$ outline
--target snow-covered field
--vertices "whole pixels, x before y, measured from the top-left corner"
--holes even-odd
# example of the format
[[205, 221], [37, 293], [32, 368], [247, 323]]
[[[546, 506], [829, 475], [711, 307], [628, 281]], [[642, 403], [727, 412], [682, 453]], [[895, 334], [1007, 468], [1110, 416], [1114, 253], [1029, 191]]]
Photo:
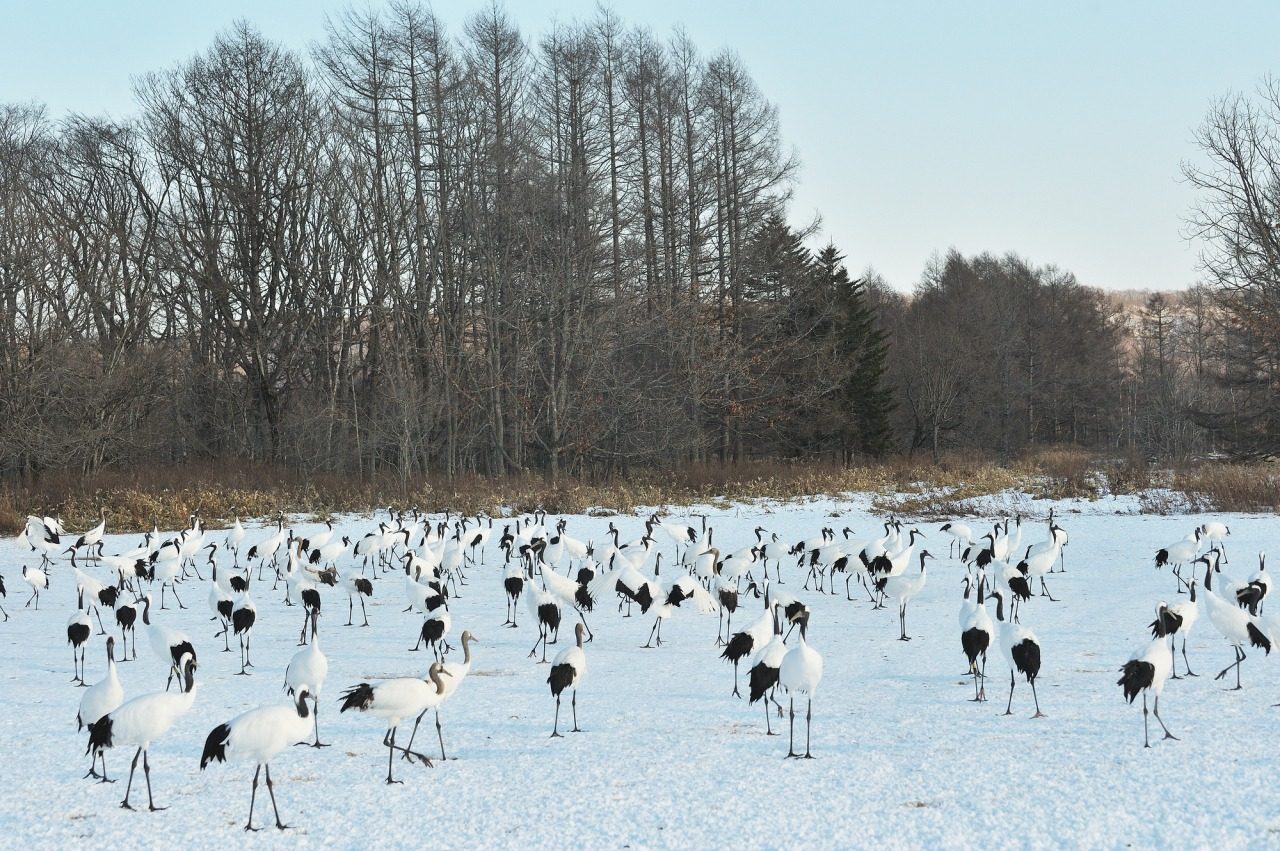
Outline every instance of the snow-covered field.
[[[110, 787], [84, 780], [86, 735], [75, 731], [77, 702], [64, 626], [75, 605], [71, 568], [59, 562], [38, 612], [26, 608], [20, 565], [39, 562], [10, 539], [0, 542], [10, 621], [0, 624], [0, 845], [11, 847], [228, 847], [229, 843], [340, 847], [821, 847], [887, 845], [895, 847], [1265, 847], [1280, 844], [1280, 789], [1276, 743], [1280, 662], [1250, 649], [1240, 692], [1228, 692], [1212, 676], [1232, 660], [1232, 651], [1202, 615], [1187, 648], [1198, 678], [1169, 682], [1161, 712], [1178, 741], [1160, 741], [1143, 750], [1140, 707], [1126, 704], [1116, 683], [1119, 666], [1146, 640], [1156, 602], [1175, 598], [1173, 576], [1152, 568], [1153, 551], [1183, 537], [1206, 516], [1134, 516], [1125, 500], [1054, 504], [1070, 536], [1065, 574], [1049, 577], [1058, 604], [1037, 597], [1023, 607], [1022, 622], [1038, 633], [1044, 654], [1038, 695], [1047, 718], [1032, 720], [1032, 694], [1023, 681], [1014, 694], [1014, 716], [1002, 718], [1009, 682], [995, 651], [988, 662], [990, 702], [973, 704], [956, 624], [964, 572], [935, 523], [919, 525], [933, 554], [927, 587], [908, 609], [909, 642], [900, 642], [895, 608], [874, 611], [860, 591], [853, 601], [801, 591], [802, 573], [784, 566], [785, 587], [812, 607], [809, 641], [825, 658], [825, 675], [814, 703], [813, 760], [786, 760], [787, 737], [766, 737], [761, 708], [730, 696], [732, 670], [714, 645], [717, 618], [679, 609], [663, 628], [664, 647], [642, 651], [652, 618], [621, 618], [611, 598], [589, 619], [595, 633], [577, 706], [584, 733], [552, 740], [548, 667], [526, 657], [537, 633], [522, 600], [519, 630], [503, 628], [502, 558], [494, 539], [451, 607], [454, 640], [465, 627], [477, 635], [475, 667], [441, 715], [451, 759], [433, 768], [397, 761], [402, 786], [385, 786], [384, 726], [372, 717], [336, 711], [339, 690], [364, 680], [423, 673], [430, 654], [410, 653], [422, 616], [406, 613], [402, 575], [376, 581], [367, 629], [345, 626], [346, 593], [325, 587], [320, 636], [331, 666], [318, 720], [328, 749], [290, 748], [273, 763], [277, 799], [290, 832], [270, 830], [269, 800], [261, 793], [256, 817], [268, 830], [243, 835], [252, 765], [197, 766], [208, 731], [249, 707], [285, 700], [281, 685], [303, 618], [266, 585], [255, 585], [254, 676], [238, 677], [237, 653], [222, 653], [206, 600], [209, 586], [192, 581], [179, 586], [188, 609], [157, 612], [157, 620], [191, 632], [200, 656], [196, 705], [150, 752], [158, 813], [119, 809], [131, 751], [109, 751]], [[824, 524], [870, 534], [880, 523], [856, 500], [706, 508], [723, 552], [747, 545], [757, 524], [791, 541], [816, 534]], [[1280, 526], [1272, 516], [1214, 516], [1232, 527], [1225, 572], [1243, 580], [1256, 569], [1258, 550], [1280, 550]], [[164, 687], [165, 673], [140, 629], [138, 660], [120, 666], [127, 697]], [[610, 518], [626, 540], [642, 534], [641, 518], [567, 517], [569, 534], [601, 542]], [[1032, 502], [1024, 542], [1046, 538], [1047, 502]], [[105, 672], [104, 638], [94, 634], [87, 654], [90, 683]], [[107, 536], [107, 553], [132, 548], [139, 536]], [[354, 536], [371, 528], [369, 518], [348, 518], [340, 530]], [[745, 628], [760, 603], [749, 599], [734, 624]], [[435, 733], [424, 726], [418, 745], [430, 755]], [[146, 804], [141, 769], [132, 794]], [[570, 614], [559, 647], [572, 640]]]

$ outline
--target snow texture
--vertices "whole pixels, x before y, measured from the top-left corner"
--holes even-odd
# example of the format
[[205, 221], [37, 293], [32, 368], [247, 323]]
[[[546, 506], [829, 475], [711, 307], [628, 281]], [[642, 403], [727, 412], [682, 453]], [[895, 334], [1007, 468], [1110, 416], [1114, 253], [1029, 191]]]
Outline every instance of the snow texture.
[[[441, 712], [449, 760], [432, 768], [396, 760], [401, 786], [386, 787], [382, 723], [371, 716], [337, 712], [340, 690], [366, 680], [424, 674], [431, 653], [410, 653], [422, 616], [406, 613], [402, 573], [376, 580], [367, 629], [346, 626], [346, 593], [323, 587], [322, 641], [331, 666], [320, 704], [320, 735], [332, 748], [289, 747], [272, 766], [282, 818], [294, 828], [283, 835], [270, 827], [269, 803], [261, 787], [255, 820], [269, 828], [251, 838], [243, 833], [253, 766], [238, 762], [197, 770], [208, 731], [253, 706], [287, 702], [281, 683], [304, 617], [266, 583], [255, 583], [254, 675], [238, 677], [237, 652], [223, 653], [207, 604], [208, 584], [179, 584], [186, 611], [170, 606], [155, 618], [192, 634], [200, 657], [196, 706], [149, 752], [158, 813], [119, 809], [132, 752], [110, 751], [106, 758], [115, 786], [80, 779], [88, 767], [64, 629], [76, 598], [69, 565], [57, 564], [38, 612], [21, 606], [28, 593], [19, 566], [39, 562], [11, 539], [0, 543], [10, 621], [0, 627], [0, 845], [45, 848], [116, 846], [226, 848], [229, 842], [278, 847], [850, 847], [1273, 847], [1280, 842], [1280, 796], [1275, 757], [1277, 660], [1249, 648], [1241, 692], [1228, 692], [1212, 678], [1233, 656], [1202, 612], [1187, 649], [1198, 678], [1169, 682], [1161, 713], [1180, 741], [1160, 741], [1143, 751], [1141, 705], [1128, 706], [1116, 682], [1123, 662], [1147, 641], [1156, 602], [1179, 600], [1171, 573], [1153, 569], [1153, 554], [1208, 518], [1134, 515], [1128, 502], [1031, 501], [1009, 497], [991, 502], [995, 512], [1014, 505], [1025, 512], [1024, 545], [1048, 537], [1043, 519], [1052, 503], [1069, 535], [1064, 574], [1050, 574], [1049, 587], [1062, 603], [1034, 597], [1021, 611], [1044, 649], [1038, 696], [1047, 718], [1032, 721], [1032, 694], [1022, 681], [1005, 718], [1008, 678], [994, 649], [987, 662], [989, 703], [973, 704], [957, 623], [964, 572], [935, 523], [920, 526], [933, 553], [927, 586], [907, 610], [908, 642], [899, 642], [896, 607], [873, 611], [859, 588], [853, 601], [801, 590], [802, 572], [785, 564], [783, 586], [813, 609], [808, 640], [825, 658], [825, 675], [814, 702], [813, 761], [786, 760], [786, 719], [766, 738], [763, 709], [730, 696], [732, 670], [713, 645], [717, 619], [682, 607], [663, 626], [663, 647], [642, 651], [652, 618], [623, 618], [610, 598], [588, 619], [597, 639], [586, 646], [589, 670], [577, 696], [582, 733], [550, 740], [553, 708], [545, 666], [526, 657], [537, 633], [522, 599], [517, 630], [502, 628], [504, 570], [496, 533], [452, 605], [452, 644], [466, 628], [478, 637], [473, 671]], [[872, 536], [882, 523], [858, 498], [704, 507], [723, 553], [748, 544], [758, 523], [790, 542], [816, 534], [824, 524]], [[1258, 550], [1279, 550], [1280, 529], [1272, 516], [1213, 515], [1231, 526], [1225, 572], [1243, 581], [1256, 569]], [[126, 698], [164, 687], [166, 674], [139, 626], [139, 658], [120, 665]], [[643, 533], [642, 518], [567, 517], [569, 534], [602, 543], [611, 518], [627, 540]], [[105, 675], [105, 649], [95, 621], [85, 676], [91, 684]], [[343, 518], [337, 533], [355, 536], [373, 527], [370, 518]], [[439, 755], [428, 717], [414, 749]], [[107, 535], [106, 553], [134, 547], [138, 536]], [[734, 625], [745, 629], [761, 604], [746, 597]], [[664, 579], [673, 579], [671, 542], [660, 536]], [[574, 616], [567, 612], [558, 648], [572, 641]], [[146, 794], [139, 768], [133, 802]], [[267, 534], [251, 526], [247, 543]]]

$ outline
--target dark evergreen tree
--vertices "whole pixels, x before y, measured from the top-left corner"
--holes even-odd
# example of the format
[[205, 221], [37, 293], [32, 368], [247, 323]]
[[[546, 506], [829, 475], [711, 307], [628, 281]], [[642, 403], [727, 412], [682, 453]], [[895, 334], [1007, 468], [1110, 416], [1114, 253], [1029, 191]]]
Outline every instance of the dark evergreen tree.
[[816, 260], [817, 273], [834, 294], [835, 354], [846, 371], [838, 393], [839, 405], [845, 425], [842, 431], [842, 447], [847, 458], [855, 452], [874, 457], [881, 457], [893, 449], [893, 431], [891, 415], [896, 406], [892, 389], [888, 386], [885, 375], [888, 350], [888, 335], [880, 326], [876, 314], [867, 297], [865, 279], [851, 279], [836, 246], [829, 244], [818, 253]]

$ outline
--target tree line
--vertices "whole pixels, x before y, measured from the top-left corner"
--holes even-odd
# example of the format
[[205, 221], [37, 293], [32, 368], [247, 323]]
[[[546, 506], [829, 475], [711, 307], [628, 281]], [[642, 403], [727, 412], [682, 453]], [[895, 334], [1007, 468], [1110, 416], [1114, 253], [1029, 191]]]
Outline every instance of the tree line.
[[277, 462], [304, 472], [595, 475], [699, 461], [776, 457], [860, 458], [970, 446], [1001, 454], [1054, 443], [1183, 455], [1230, 442], [1217, 419], [1233, 357], [1220, 343], [1236, 316], [1215, 288], [1129, 316], [1107, 294], [1014, 256], [937, 257], [910, 296], [894, 292], [871, 271], [852, 275], [838, 246], [808, 250], [814, 229], [788, 225], [787, 207], [798, 164], [785, 148], [777, 110], [731, 50], [704, 57], [682, 32], [664, 40], [603, 10], [588, 22], [556, 25], [532, 44], [496, 4], [477, 12], [453, 33], [426, 7], [400, 2], [378, 12], [354, 8], [328, 21], [326, 37], [305, 55], [271, 42], [241, 21], [188, 61], [135, 81], [136, 115], [120, 120], [74, 114], [54, 121], [39, 104], [0, 105], [0, 478], [227, 456]]

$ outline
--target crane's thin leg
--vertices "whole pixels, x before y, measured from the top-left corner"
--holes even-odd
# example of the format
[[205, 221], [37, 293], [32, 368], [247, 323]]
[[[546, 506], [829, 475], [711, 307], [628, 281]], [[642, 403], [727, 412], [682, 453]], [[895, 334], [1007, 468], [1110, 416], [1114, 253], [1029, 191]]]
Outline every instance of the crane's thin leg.
[[1033, 698], [1035, 702], [1036, 711], [1032, 718], [1039, 718], [1046, 717], [1040, 710], [1038, 703], [1038, 698], [1035, 685], [1035, 680], [1031, 678], [1030, 683], [1033, 693]]
[[734, 661], [734, 687], [731, 695], [741, 698], [738, 683], [738, 662]]
[[252, 826], [252, 820], [256, 799], [256, 790], [258, 786], [258, 781], [261, 770], [261, 764], [256, 769], [252, 780], [251, 795], [251, 804], [248, 821], [244, 828], [245, 831], [254, 831], [259, 830]]
[[1015, 680], [1012, 668], [1010, 671], [1010, 688], [1009, 699], [1005, 715], [1011, 715], [1011, 704], [1012, 696], [1015, 686]]
[[159, 807], [155, 806], [152, 796], [152, 790], [149, 777], [149, 759], [147, 754], [144, 750], [143, 755], [143, 761], [144, 775], [148, 793], [149, 809], [153, 812], [167, 809], [167, 807]]
[[[661, 618], [657, 617], [653, 626], [648, 640], [642, 648], [652, 648], [653, 646], [654, 635], [661, 622]], [[659, 647], [660, 645], [660, 639], [659, 641]]]
[[552, 738], [559, 737], [563, 735], [558, 733], [558, 717], [560, 706], [560, 695], [556, 695], [556, 704], [555, 719], [553, 725], [553, 732], [551, 735]]
[[767, 697], [763, 702], [766, 719], [767, 736], [777, 735], [772, 732], [771, 727], [769, 704]]
[[353, 601], [351, 596], [349, 593], [349, 617], [348, 621], [345, 625], [349, 626], [353, 625]]
[[402, 759], [410, 759], [411, 749], [416, 736], [416, 732], [419, 726], [421, 719], [425, 714], [425, 710], [417, 716], [413, 730], [411, 732], [411, 737], [408, 744], [403, 750]]
[[806, 716], [806, 752], [803, 758], [810, 759], [814, 758], [810, 752], [810, 736], [811, 728], [812, 706], [811, 696], [808, 701]]
[[1153, 711], [1165, 734], [1165, 739], [1171, 739], [1178, 740], [1177, 737], [1170, 733], [1170, 732], [1159, 715], [1158, 710], [1159, 696], [1155, 697]]
[[1198, 677], [1199, 675], [1191, 671], [1186, 654], [1186, 638], [1185, 635], [1182, 645], [1182, 653], [1186, 670], [1186, 676], [1193, 677]]
[[388, 785], [404, 782], [394, 780], [392, 776], [392, 769], [393, 757], [395, 750], [395, 736], [396, 728], [390, 729], [390, 738], [388, 744], [389, 751], [388, 754], [388, 774], [385, 781]]
[[362, 595], [360, 599], [362, 605], [363, 627], [368, 627], [369, 625], [367, 617], [367, 611], [363, 599]]
[[1237, 676], [1237, 686], [1233, 690], [1237, 690], [1241, 688], [1240, 681], [1239, 666], [1245, 657], [1242, 649], [1238, 646], [1233, 646], [1235, 661], [1230, 665], [1223, 669], [1214, 679], [1217, 680], [1224, 678], [1227, 673], [1235, 667]]
[[281, 821], [274, 796], [273, 785], [270, 775], [269, 765], [265, 765], [265, 769], [266, 783], [271, 801], [276, 820], [276, 825], [279, 830], [285, 830], [288, 826]]
[[446, 760], [445, 750], [442, 735], [442, 729], [438, 707], [435, 711], [435, 722], [441, 753], [441, 760]]
[[1144, 737], [1144, 748], [1150, 748], [1148, 726], [1149, 726], [1146, 694], [1144, 690], [1143, 697], [1144, 702], [1143, 707]]
[[1045, 584], [1043, 575], [1041, 576], [1040, 581], [1042, 588], [1041, 596], [1046, 596], [1052, 602], [1056, 602], [1059, 600], [1057, 598], [1053, 598], [1050, 592], [1047, 591], [1047, 587]]
[[101, 619], [99, 607], [95, 606], [93, 610], [99, 624], [99, 635], [105, 635], [106, 632]]
[[794, 722], [795, 718], [794, 703], [793, 695], [790, 699], [790, 727], [789, 750], [786, 758], [798, 758], [799, 755], [794, 752]]
[[126, 788], [126, 794], [120, 805], [123, 808], [132, 810], [133, 808], [129, 803], [132, 782], [139, 758], [141, 754], [141, 748], [139, 746], [131, 763], [131, 768], [129, 777]]
[[431, 760], [423, 754], [412, 750], [412, 746], [413, 742], [416, 737], [416, 732], [419, 727], [421, 719], [425, 716], [427, 710], [424, 709], [422, 713], [416, 718], [415, 723], [408, 746], [400, 749], [403, 751], [402, 759], [409, 759], [412, 757], [416, 757], [428, 767], [433, 767]]
[[573, 720], [574, 725], [571, 732], [583, 732], [578, 725], [576, 717], [576, 689], [575, 687], [571, 701]]
[[330, 746], [329, 744], [320, 742], [318, 732], [318, 695], [313, 698], [313, 709], [315, 736], [315, 739], [311, 746], [317, 748], [321, 748]]

